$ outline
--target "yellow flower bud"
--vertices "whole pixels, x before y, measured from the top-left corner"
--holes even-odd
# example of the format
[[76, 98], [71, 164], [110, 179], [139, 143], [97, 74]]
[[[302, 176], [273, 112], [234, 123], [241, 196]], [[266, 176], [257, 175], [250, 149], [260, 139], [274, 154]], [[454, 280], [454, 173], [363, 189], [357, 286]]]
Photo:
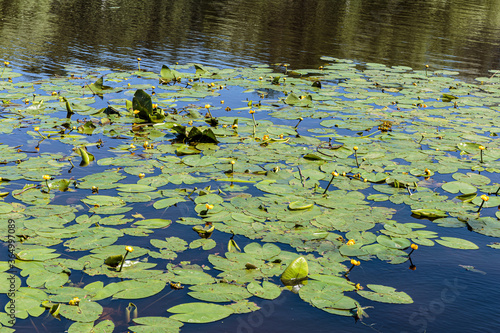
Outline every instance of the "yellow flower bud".
[[355, 240], [351, 239], [345, 244], [350, 245], [354, 245], [355, 244]]
[[418, 245], [414, 244], [411, 244], [410, 248], [411, 246], [411, 249], [416, 250], [418, 249]]
[[145, 174], [143, 173], [139, 173], [138, 177], [139, 175], [139, 178], [144, 178], [145, 176]]
[[230, 162], [233, 166], [235, 164], [235, 160], [231, 160]]
[[51, 176], [49, 175], [43, 175], [43, 179], [46, 180], [50, 180], [51, 178]]
[[138, 57], [137, 60], [139, 61], [143, 60], [142, 59]]
[[206, 104], [204, 107], [207, 109], [208, 109], [212, 106], [210, 104]]
[[35, 127], [34, 130], [34, 131], [38, 132], [40, 130], [39, 127]]
[[357, 261], [355, 259], [351, 259], [350, 261], [352, 265], [356, 265]]
[[210, 204], [207, 203], [205, 206], [207, 210], [210, 210], [214, 208], [214, 206]]
[[10, 64], [10, 62], [6, 61], [4, 61], [4, 65], [6, 66]]
[[126, 246], [125, 249], [127, 252], [133, 252], [134, 250], [135, 249], [131, 246]]
[[480, 145], [478, 148], [481, 150], [485, 150], [486, 148], [484, 146]]
[[224, 104], [224, 100], [222, 100], [221, 99], [220, 104]]
[[484, 201], [488, 201], [489, 199], [489, 197], [488, 196], [483, 194], [482, 196], [481, 194], [481, 199]]

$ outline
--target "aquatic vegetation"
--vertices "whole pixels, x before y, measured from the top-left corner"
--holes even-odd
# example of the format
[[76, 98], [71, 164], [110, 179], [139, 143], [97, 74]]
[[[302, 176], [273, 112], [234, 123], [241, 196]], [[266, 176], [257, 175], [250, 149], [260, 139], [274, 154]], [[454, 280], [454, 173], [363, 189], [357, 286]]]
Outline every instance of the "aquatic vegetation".
[[[116, 323], [102, 319], [104, 299], [138, 300], [128, 310], [128, 330], [140, 332], [151, 330], [178, 331], [184, 323], [205, 323], [260, 309], [252, 297], [272, 300], [291, 290], [294, 296], [328, 313], [361, 319], [367, 315], [362, 301], [412, 304], [412, 290], [397, 291], [391, 286], [368, 284], [364, 290], [355, 278], [362, 260], [380, 260], [382, 265], [411, 263], [411, 254], [420, 247], [443, 246], [454, 249], [478, 249], [472, 241], [448, 235], [446, 227], [465, 228], [486, 236], [500, 237], [499, 212], [490, 208], [500, 205], [498, 177], [500, 170], [498, 139], [498, 76], [478, 78], [482, 85], [455, 80], [456, 72], [358, 63], [324, 56], [321, 69], [296, 69], [258, 65], [248, 68], [221, 69], [191, 64], [162, 67], [159, 73], [140, 70], [129, 72], [101, 69], [90, 72], [68, 67], [74, 75], [32, 82], [0, 80], [0, 96], [4, 101], [0, 132], [14, 139], [0, 144], [1, 175], [0, 218], [16, 222], [16, 319], [42, 316], [46, 309], [54, 316], [74, 321], [74, 331], [84, 327], [111, 331]], [[165, 307], [165, 317], [144, 317], [142, 299], [155, 296], [156, 305]], [[181, 304], [172, 304], [166, 291], [184, 295]], [[402, 218], [396, 207], [408, 207], [411, 212]], [[6, 227], [2, 225], [1, 241], [8, 241]], [[3, 311], [0, 324], [10, 326]], [[2, 271], [8, 271], [8, 263], [2, 262]], [[82, 160], [79, 165], [72, 164], [75, 157]]]

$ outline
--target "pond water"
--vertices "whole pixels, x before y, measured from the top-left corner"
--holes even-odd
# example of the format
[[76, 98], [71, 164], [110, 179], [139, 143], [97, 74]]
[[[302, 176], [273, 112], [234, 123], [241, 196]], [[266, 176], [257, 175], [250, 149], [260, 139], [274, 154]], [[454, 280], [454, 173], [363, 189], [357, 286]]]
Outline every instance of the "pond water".
[[[105, 0], [101, 1], [3, 0], [0, 4], [0, 59], [22, 75], [13, 82], [31, 81], [89, 71], [110, 73], [106, 68], [135, 71], [138, 57], [142, 68], [159, 74], [162, 65], [193, 63], [229, 69], [269, 63], [275, 73], [284, 73], [283, 64], [289, 64], [289, 70], [316, 69], [332, 62], [322, 56], [353, 60], [363, 69], [368, 62], [390, 66], [408, 66], [422, 72], [428, 64], [429, 71], [456, 70], [461, 81], [474, 82], [475, 77], [490, 77], [500, 66], [500, 3], [496, 1], [325, 1], [151, 1]], [[397, 210], [392, 219], [400, 223], [421, 223], [441, 236], [462, 238], [479, 245], [479, 250], [461, 250], [440, 246], [420, 246], [412, 258], [416, 270], [408, 269], [409, 263], [392, 265], [377, 259], [364, 261], [350, 273], [349, 278], [357, 283], [387, 285], [410, 294], [414, 303], [401, 305], [359, 300], [370, 317], [356, 322], [353, 318], [330, 314], [312, 306], [286, 290], [275, 300], [250, 299], [263, 309], [252, 313], [232, 315], [220, 321], [201, 325], [185, 324], [181, 332], [297, 332], [305, 330], [316, 332], [497, 332], [500, 325], [496, 310], [500, 304], [498, 287], [500, 268], [494, 264], [499, 258], [498, 250], [486, 246], [499, 240], [462, 228], [443, 228], [412, 215], [409, 206], [383, 201], [370, 201], [370, 206], [388, 207]], [[33, 126], [42, 125], [50, 131], [50, 116], [36, 115], [35, 120], [16, 127], [12, 134], [2, 134], [2, 142], [26, 151], [61, 152], [71, 155], [71, 145], [54, 140], [40, 142], [33, 134]], [[169, 289], [143, 300], [132, 300], [139, 308], [139, 316], [169, 316], [166, 310], [174, 305], [194, 301], [186, 294], [186, 289], [178, 292]], [[125, 214], [140, 213], [145, 219], [162, 218], [197, 217], [193, 204], [180, 204], [165, 211], [157, 210], [146, 203], [129, 203], [135, 210]], [[46, 312], [41, 316], [18, 321], [15, 328], [18, 332], [64, 332], [72, 321], [52, 319]], [[258, 92], [244, 93], [244, 88], [236, 86], [222, 92], [222, 96], [209, 96], [196, 103], [219, 105], [222, 99], [233, 108], [246, 106], [245, 98], [258, 100]], [[104, 319], [114, 320], [117, 332], [126, 332], [128, 325], [124, 314], [130, 300], [108, 300], [98, 302], [106, 309]], [[180, 237], [189, 243], [199, 238], [188, 226], [174, 222], [169, 228], [156, 230], [153, 238]], [[90, 174], [108, 170], [114, 166], [93, 163], [89, 168], [77, 167], [69, 174], [66, 166], [62, 177], [79, 179]], [[102, 148], [91, 150], [98, 162], [110, 157], [110, 147], [131, 144], [130, 138], [118, 136]], [[196, 249], [181, 253], [173, 262], [190, 261], [194, 264], [210, 265], [204, 250]], [[90, 193], [57, 192], [51, 203], [65, 205], [75, 204]], [[132, 98], [132, 94], [117, 91], [102, 99], [96, 98], [92, 107], [99, 108]], [[295, 127], [298, 118], [276, 118], [265, 112], [256, 112], [257, 121], [271, 121], [277, 126]], [[227, 250], [228, 233], [216, 232], [212, 237], [218, 245], [209, 252], [223, 255]], [[313, 135], [306, 130], [317, 128], [322, 120], [311, 115], [298, 127], [301, 135]], [[90, 276], [74, 269], [71, 282], [87, 284], [104, 279], [99, 276]], [[116, 244], [152, 248], [147, 238], [132, 237], [119, 240]], [[450, 175], [443, 172], [429, 188], [452, 197], [440, 188], [444, 181], [453, 181]], [[272, 107], [284, 95], [268, 90], [265, 104]], [[126, 169], [126, 178], [120, 183], [136, 184], [137, 172]], [[22, 189], [28, 180], [17, 180], [6, 186], [9, 191]], [[66, 258], [72, 258], [74, 254], [60, 244], [52, 246]], [[36, 89], [50, 102], [51, 83]], [[500, 182], [497, 170], [481, 172], [490, 178], [492, 184]], [[241, 248], [255, 241], [238, 234], [235, 239]], [[356, 130], [338, 128], [334, 134], [356, 136]], [[100, 138], [110, 140], [102, 131], [87, 138], [93, 142]], [[232, 116], [219, 107], [213, 111], [215, 117]], [[289, 245], [276, 243], [283, 251], [302, 252]], [[130, 77], [131, 84], [144, 84], [146, 78]], [[153, 177], [164, 173], [156, 166], [146, 177]], [[51, 116], [65, 118], [65, 108], [60, 108]], [[212, 180], [201, 185], [221, 188], [221, 183]], [[490, 126], [482, 135], [498, 132], [498, 126]], [[393, 152], [390, 160], [409, 164]], [[494, 208], [487, 208], [483, 216], [495, 217]], [[246, 192], [256, 196], [263, 195], [255, 187]], [[152, 259], [162, 270], [165, 266], [164, 261]], [[168, 87], [155, 90], [159, 94], [171, 92]], [[250, 118], [246, 110], [238, 111], [238, 116]], [[0, 260], [7, 260], [7, 251], [1, 251]], [[446, 152], [458, 160], [460, 152]], [[178, 187], [171, 183], [161, 189], [174, 189]], [[420, 149], [429, 150], [433, 143], [428, 143]], [[436, 117], [448, 118], [448, 114], [436, 113]], [[375, 193], [366, 189], [361, 191], [367, 196]], [[112, 188], [103, 194], [117, 195]], [[120, 280], [105, 278], [105, 284]], [[124, 82], [108, 84], [117, 88]], [[328, 181], [322, 178], [321, 187], [325, 187]], [[2, 294], [0, 305], [8, 301]], [[491, 150], [499, 145], [490, 141]], [[80, 120], [91, 116], [75, 115]], [[416, 133], [413, 124], [408, 133]], [[13, 198], [6, 197], [5, 202], [14, 202]], [[474, 266], [475, 270], [467, 270], [464, 266]], [[184, 101], [180, 106], [196, 102]], [[195, 186], [182, 184], [183, 189]]]
[[318, 58], [326, 55], [358, 61], [410, 66], [418, 70], [428, 63], [434, 69], [453, 69], [470, 78], [484, 75], [489, 70], [500, 68], [498, 55], [500, 42], [500, 4], [495, 1], [447, 1], [427, 0], [410, 2], [401, 0], [353, 1], [268, 1], [208, 1], [204, 0], [138, 2], [131, 0], [85, 1], [23, 0], [15, 1], [1, 0], [0, 5], [0, 56], [30, 75], [63, 74], [65, 65], [80, 65], [88, 68], [105, 67], [130, 69], [135, 67], [135, 58], [141, 57], [145, 68], [155, 69], [166, 63], [181, 63], [194, 62], [221, 67], [243, 66], [258, 63], [288, 63], [294, 68], [314, 68], [324, 63]]

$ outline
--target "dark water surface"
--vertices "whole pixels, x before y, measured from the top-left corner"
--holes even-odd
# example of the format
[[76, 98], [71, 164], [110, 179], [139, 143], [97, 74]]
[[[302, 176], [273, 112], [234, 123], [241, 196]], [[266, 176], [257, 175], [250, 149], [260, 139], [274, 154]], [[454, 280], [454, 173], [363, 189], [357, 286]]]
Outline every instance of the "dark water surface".
[[66, 65], [78, 65], [90, 67], [134, 68], [136, 57], [142, 57], [145, 68], [156, 69], [164, 64], [195, 62], [217, 66], [240, 66], [258, 63], [288, 63], [294, 68], [321, 66], [320, 56], [325, 55], [365, 62], [376, 62], [391, 65], [405, 65], [419, 70], [427, 63], [434, 69], [456, 69], [471, 78], [485, 74], [488, 70], [500, 68], [500, 1], [432, 0], [407, 1], [401, 0], [351, 1], [306, 0], [302, 1], [278, 0], [268, 1], [250, 0], [236, 1], [232, 0], [212, 1], [194, 0], [170, 1], [104, 0], [100, 1], [84, 0], [61, 1], [53, 0], [0, 0], [0, 60], [5, 60], [33, 75], [63, 74]]
[[[373, 1], [281, 0], [266, 1], [254, 0], [203, 1], [199, 0], [157, 1], [121, 0], [0, 0], [0, 60], [9, 62], [28, 77], [37, 78], [55, 74], [66, 75], [68, 67], [78, 65], [87, 68], [102, 67], [132, 69], [137, 67], [136, 57], [142, 58], [141, 67], [158, 72], [162, 64], [195, 62], [220, 67], [248, 66], [257, 63], [289, 63], [292, 68], [313, 68], [322, 65], [321, 55], [392, 65], [406, 65], [420, 70], [427, 64], [433, 69], [451, 69], [460, 71], [462, 78], [468, 80], [489, 75], [488, 70], [500, 68], [500, 1], [427, 0], [417, 1], [377, 0]], [[367, 311], [370, 317], [355, 324], [353, 319], [328, 314], [312, 307], [291, 293], [283, 293], [279, 299], [272, 301], [255, 300], [264, 310], [246, 315], [234, 315], [220, 322], [203, 325], [184, 325], [183, 332], [452, 332], [498, 332], [500, 327], [497, 310], [500, 305], [498, 253], [485, 245], [494, 239], [459, 228], [449, 231], [448, 236], [469, 239], [481, 248], [476, 251], [461, 251], [440, 247], [440, 251], [422, 246], [414, 260], [418, 270], [412, 271], [401, 265], [381, 265], [378, 260], [364, 262], [349, 275], [359, 283], [388, 284], [411, 295], [415, 303], [404, 306], [363, 301], [363, 305], [376, 307]], [[140, 315], [167, 316], [165, 307], [152, 306]], [[40, 328], [41, 332], [63, 332], [66, 324], [53, 320], [53, 328]], [[33, 332], [32, 324], [22, 321], [17, 332]], [[472, 265], [486, 274], [467, 271], [458, 265]], [[116, 308], [119, 300], [102, 305]], [[407, 222], [415, 221], [407, 211]], [[126, 331], [125, 323], [117, 331]], [[245, 240], [239, 239], [240, 246], [245, 246]], [[376, 276], [367, 274], [376, 271]]]

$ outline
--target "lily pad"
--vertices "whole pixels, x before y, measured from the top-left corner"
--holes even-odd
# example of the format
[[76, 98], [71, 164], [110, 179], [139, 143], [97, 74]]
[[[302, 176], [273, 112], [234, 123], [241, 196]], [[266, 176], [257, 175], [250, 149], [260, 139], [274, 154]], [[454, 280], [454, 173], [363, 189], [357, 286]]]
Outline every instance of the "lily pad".
[[167, 311], [175, 314], [169, 318], [183, 322], [190, 323], [207, 323], [217, 321], [225, 318], [232, 314], [233, 310], [227, 306], [223, 306], [215, 304], [194, 302], [195, 303], [186, 303], [171, 307]]

